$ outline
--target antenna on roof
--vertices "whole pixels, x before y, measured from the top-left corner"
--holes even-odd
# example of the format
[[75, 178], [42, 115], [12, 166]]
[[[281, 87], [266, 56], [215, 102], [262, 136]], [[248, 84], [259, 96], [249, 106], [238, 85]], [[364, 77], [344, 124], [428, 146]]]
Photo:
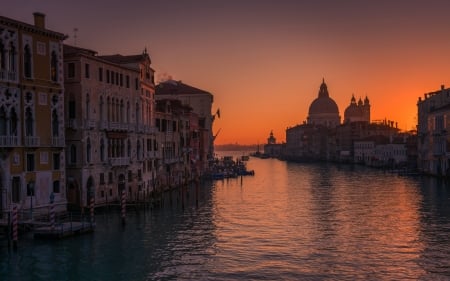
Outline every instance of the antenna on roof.
[[74, 34], [74, 46], [78, 45], [77, 44], [77, 36], [78, 28], [74, 28], [73, 30]]

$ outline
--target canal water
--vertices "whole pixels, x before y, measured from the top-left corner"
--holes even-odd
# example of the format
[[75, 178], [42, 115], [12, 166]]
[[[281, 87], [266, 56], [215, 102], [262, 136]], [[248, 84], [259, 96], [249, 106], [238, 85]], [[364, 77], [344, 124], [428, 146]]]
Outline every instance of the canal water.
[[423, 177], [406, 177], [362, 167], [342, 165], [289, 163], [273, 159], [250, 158], [247, 168], [255, 170], [255, 175], [220, 181], [202, 183], [198, 190], [194, 186], [184, 195], [177, 191], [166, 195], [163, 208], [152, 210], [128, 210], [126, 225], [122, 226], [119, 213], [115, 211], [96, 213], [97, 229], [94, 233], [58, 241], [36, 240], [29, 236], [20, 237], [18, 252], [8, 250], [6, 241], [0, 241], [0, 280], [263, 280], [450, 280], [450, 189], [445, 181]]

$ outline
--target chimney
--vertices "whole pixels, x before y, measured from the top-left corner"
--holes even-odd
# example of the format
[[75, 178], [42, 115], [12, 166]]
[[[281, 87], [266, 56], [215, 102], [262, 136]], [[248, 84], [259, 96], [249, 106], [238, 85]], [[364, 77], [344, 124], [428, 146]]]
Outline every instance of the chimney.
[[33, 13], [34, 17], [34, 25], [38, 28], [45, 29], [45, 14], [37, 12]]

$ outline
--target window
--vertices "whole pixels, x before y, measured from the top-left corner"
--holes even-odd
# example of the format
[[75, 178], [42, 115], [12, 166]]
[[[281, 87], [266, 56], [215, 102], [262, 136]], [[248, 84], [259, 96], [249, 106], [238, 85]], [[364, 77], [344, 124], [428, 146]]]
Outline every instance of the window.
[[116, 85], [119, 85], [119, 73], [116, 72], [116, 78], [115, 76], [116, 80]]
[[60, 193], [60, 184], [59, 180], [57, 180], [53, 182], [53, 193]]
[[34, 171], [35, 169], [35, 155], [31, 153], [27, 153], [26, 157], [27, 161], [26, 166], [27, 164], [27, 171]]
[[110, 83], [110, 71], [108, 70], [106, 70], [106, 82], [109, 83]]
[[75, 100], [70, 100], [69, 103], [69, 119], [75, 119], [76, 117], [76, 104]]
[[108, 183], [112, 183], [113, 181], [113, 176], [112, 172], [109, 172], [108, 175]]
[[47, 151], [44, 151], [40, 152], [40, 164], [48, 164], [48, 153]]
[[53, 82], [57, 82], [58, 78], [57, 73], [57, 65], [58, 63], [56, 53], [53, 51], [52, 50], [51, 57], [51, 79]]
[[99, 177], [100, 176], [99, 182], [101, 183], [99, 184], [105, 184], [105, 182], [104, 173], [100, 173]]
[[10, 130], [10, 135], [13, 136], [17, 136], [17, 128], [18, 118], [16, 113], [15, 108], [13, 108], [11, 109], [10, 120], [10, 125], [11, 123]]
[[53, 170], [59, 170], [60, 168], [60, 153], [53, 153]]
[[75, 164], [77, 160], [77, 150], [75, 145], [73, 143], [70, 147], [70, 162], [71, 164]]
[[85, 66], [85, 78], [90, 78], [90, 65], [86, 63]]
[[86, 155], [87, 163], [90, 163], [91, 161], [91, 145], [90, 138], [88, 138], [87, 141]]
[[105, 150], [104, 139], [102, 138], [100, 142], [100, 158], [101, 162], [104, 162], [105, 160]]
[[68, 78], [74, 78], [75, 76], [75, 63], [68, 63]]
[[123, 75], [121, 72], [120, 77], [120, 86], [123, 86]]
[[16, 52], [14, 44], [11, 41], [9, 51], [9, 71], [14, 72], [16, 69]]
[[58, 115], [56, 109], [54, 109], [52, 113], [52, 136], [54, 137], [58, 137], [59, 135], [59, 124]]
[[132, 172], [130, 169], [128, 172], [128, 182], [132, 182]]
[[29, 106], [28, 108], [27, 106], [25, 115], [26, 129], [26, 136], [33, 136], [34, 134], [34, 124], [33, 115]]
[[114, 71], [111, 71], [111, 84], [112, 84], [116, 83], [114, 81], [115, 75]]
[[139, 83], [138, 78], [135, 78], [135, 90], [138, 90], [139, 88]]
[[126, 87], [129, 88], [130, 88], [130, 78], [128, 74], [126, 77]]
[[99, 67], [98, 72], [98, 79], [101, 83], [103, 80], [103, 68], [101, 67]]
[[21, 189], [20, 184], [20, 177], [13, 177], [12, 180], [12, 202], [15, 203], [19, 203], [20, 201], [21, 194], [20, 189]]
[[32, 69], [31, 54], [30, 48], [28, 44], [24, 46], [24, 76], [27, 78], [31, 78]]
[[1, 106], [0, 109], [0, 136], [6, 136], [7, 134], [7, 117], [6, 112], [4, 106]]
[[5, 49], [2, 41], [0, 39], [0, 69], [3, 70], [6, 68], [5, 59]]
[[129, 139], [127, 142], [127, 157], [129, 157], [130, 159], [131, 155], [131, 143]]

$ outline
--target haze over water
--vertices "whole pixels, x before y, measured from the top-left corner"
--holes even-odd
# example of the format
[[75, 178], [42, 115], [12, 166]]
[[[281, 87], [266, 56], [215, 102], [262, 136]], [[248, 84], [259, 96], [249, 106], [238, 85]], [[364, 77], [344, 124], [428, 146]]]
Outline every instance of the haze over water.
[[[430, 178], [409, 178], [362, 167], [288, 163], [277, 160], [251, 158], [247, 168], [255, 170], [255, 176], [205, 183], [197, 194], [192, 187], [182, 209], [181, 194], [177, 191], [166, 197], [164, 207], [153, 211], [129, 211], [126, 227], [121, 227], [119, 213], [96, 213], [97, 228], [95, 233], [60, 241], [43, 241], [21, 236], [18, 253], [8, 252], [5, 241], [1, 241], [0, 270], [1, 280], [403, 280], [407, 279], [438, 280], [450, 278], [449, 262], [450, 258], [450, 204], [448, 188], [445, 182]], [[196, 197], [200, 203], [196, 207]]]

